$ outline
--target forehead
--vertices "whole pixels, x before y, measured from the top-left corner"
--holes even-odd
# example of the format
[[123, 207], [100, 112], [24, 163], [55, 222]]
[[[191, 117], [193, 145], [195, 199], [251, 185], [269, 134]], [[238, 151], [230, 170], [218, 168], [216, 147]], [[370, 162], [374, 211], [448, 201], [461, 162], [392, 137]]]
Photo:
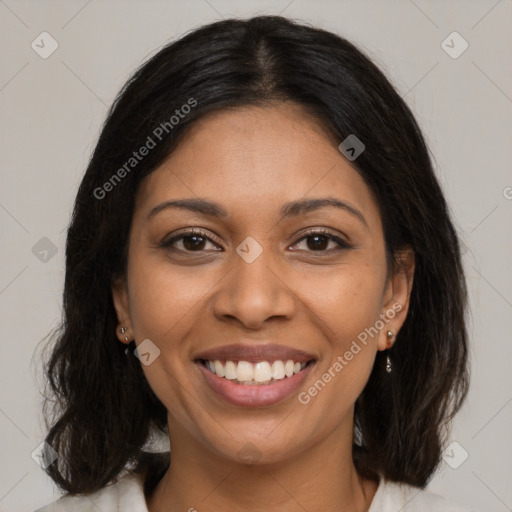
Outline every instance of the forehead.
[[283, 203], [308, 197], [333, 196], [351, 203], [370, 217], [378, 215], [378, 209], [371, 191], [359, 174], [341, 154], [334, 139], [323, 126], [298, 105], [290, 103], [277, 103], [270, 106], [254, 106], [216, 111], [198, 120], [163, 164], [152, 173], [141, 183], [138, 193], [136, 210], [141, 214], [147, 214], [156, 204], [176, 198], [208, 197], [225, 206], [230, 213], [242, 216], [266, 212], [278, 214]]

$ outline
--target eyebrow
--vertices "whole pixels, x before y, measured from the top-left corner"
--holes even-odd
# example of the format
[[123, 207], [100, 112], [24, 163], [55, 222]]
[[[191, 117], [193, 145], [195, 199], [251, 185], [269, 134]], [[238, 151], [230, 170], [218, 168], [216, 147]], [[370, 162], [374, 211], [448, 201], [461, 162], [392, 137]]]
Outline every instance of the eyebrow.
[[[320, 198], [306, 199], [290, 202], [283, 204], [280, 211], [280, 220], [290, 217], [295, 217], [299, 215], [309, 213], [325, 207], [333, 207], [341, 209], [351, 214], [357, 218], [368, 228], [366, 220], [361, 212], [353, 206], [345, 201], [330, 197], [325, 198]], [[166, 201], [152, 208], [147, 216], [148, 221], [162, 211], [169, 208], [174, 208], [183, 209], [215, 218], [224, 218], [229, 215], [227, 211], [217, 203], [201, 198], [186, 198]]]

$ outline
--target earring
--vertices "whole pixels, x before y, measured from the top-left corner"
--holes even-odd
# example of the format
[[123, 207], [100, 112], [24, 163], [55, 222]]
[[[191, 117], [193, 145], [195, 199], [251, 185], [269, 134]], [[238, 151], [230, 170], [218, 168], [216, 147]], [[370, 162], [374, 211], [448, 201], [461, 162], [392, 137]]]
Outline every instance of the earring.
[[[386, 359], [386, 370], [389, 374], [392, 370], [391, 361], [389, 355], [390, 354], [387, 354]], [[394, 336], [394, 333], [391, 331], [387, 331], [387, 338], [388, 336], [387, 345], [388, 350], [391, 346], [391, 340]]]
[[[121, 334], [123, 334], [124, 335], [127, 330], [127, 328], [123, 326], [121, 329]], [[125, 335], [124, 337], [127, 342], [129, 341], [128, 337]]]

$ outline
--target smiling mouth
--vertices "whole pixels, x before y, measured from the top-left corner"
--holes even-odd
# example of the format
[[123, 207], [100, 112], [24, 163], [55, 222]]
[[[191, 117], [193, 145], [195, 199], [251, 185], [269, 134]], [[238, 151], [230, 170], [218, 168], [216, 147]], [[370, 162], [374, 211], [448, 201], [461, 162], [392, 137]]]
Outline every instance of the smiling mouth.
[[301, 372], [308, 366], [315, 363], [314, 359], [304, 362], [298, 362], [291, 360], [260, 361], [255, 363], [242, 360], [238, 361], [234, 360], [212, 360], [199, 359], [195, 361], [202, 365], [212, 373], [235, 384], [248, 385], [270, 385], [287, 379]]

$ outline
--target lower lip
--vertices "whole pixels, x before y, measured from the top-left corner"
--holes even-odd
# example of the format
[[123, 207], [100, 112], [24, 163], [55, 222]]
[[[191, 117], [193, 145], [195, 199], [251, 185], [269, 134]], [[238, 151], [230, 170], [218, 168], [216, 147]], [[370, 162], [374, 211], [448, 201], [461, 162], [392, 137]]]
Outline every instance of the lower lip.
[[219, 395], [226, 401], [234, 405], [242, 407], [257, 407], [273, 405], [284, 400], [294, 393], [309, 373], [314, 365], [314, 362], [310, 363], [302, 370], [298, 373], [274, 383], [265, 385], [250, 385], [236, 384], [232, 381], [218, 376], [205, 367], [201, 362], [196, 362], [208, 385]]

